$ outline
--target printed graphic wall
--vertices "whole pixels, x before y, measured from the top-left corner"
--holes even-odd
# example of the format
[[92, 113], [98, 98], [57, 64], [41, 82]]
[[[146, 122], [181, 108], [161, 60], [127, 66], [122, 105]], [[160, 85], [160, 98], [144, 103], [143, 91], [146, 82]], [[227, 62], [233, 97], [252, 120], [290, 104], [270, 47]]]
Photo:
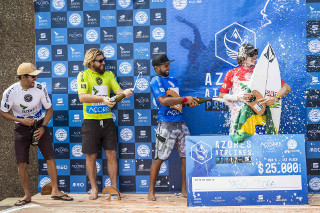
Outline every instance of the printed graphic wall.
[[[280, 128], [281, 133], [290, 133], [306, 134], [309, 191], [314, 192], [320, 190], [320, 154], [319, 83], [318, 79], [320, 43], [320, 1], [278, 0], [267, 0], [259, 1], [251, 0], [231, 1], [217, 0], [211, 1], [196, 0], [35, 0], [36, 18], [36, 48], [37, 68], [44, 70], [38, 81], [46, 85], [53, 101], [54, 114], [50, 126], [53, 139], [58, 171], [59, 187], [68, 192], [86, 192], [90, 187], [85, 168], [85, 156], [81, 152], [81, 141], [82, 105], [77, 98], [76, 75], [84, 69], [82, 62], [86, 50], [93, 47], [102, 48], [107, 59], [106, 69], [113, 72], [124, 89], [132, 87], [139, 73], [143, 75], [139, 79], [133, 96], [120, 102], [112, 111], [118, 129], [119, 189], [123, 192], [147, 192], [149, 184], [149, 173], [154, 149], [157, 112], [149, 86], [150, 80], [155, 74], [150, 61], [158, 53], [167, 53], [170, 59], [176, 59], [171, 65], [171, 75], [179, 79], [181, 96], [188, 95], [200, 97], [217, 97], [226, 72], [237, 66], [235, 56], [240, 44], [246, 42], [253, 43], [261, 52], [268, 43], [272, 45], [279, 62], [282, 79], [291, 86], [292, 92], [283, 100], [282, 117]], [[208, 102], [196, 108], [184, 107], [184, 113], [192, 135], [219, 135], [228, 133], [228, 110], [226, 106], [217, 102]], [[179, 157], [175, 151], [170, 159], [162, 165], [155, 190], [165, 192], [181, 191]], [[98, 182], [100, 189], [110, 185], [104, 152], [100, 152], [97, 162], [98, 174]], [[39, 152], [39, 190], [48, 180], [45, 162]], [[227, 49], [233, 53], [228, 55]]]

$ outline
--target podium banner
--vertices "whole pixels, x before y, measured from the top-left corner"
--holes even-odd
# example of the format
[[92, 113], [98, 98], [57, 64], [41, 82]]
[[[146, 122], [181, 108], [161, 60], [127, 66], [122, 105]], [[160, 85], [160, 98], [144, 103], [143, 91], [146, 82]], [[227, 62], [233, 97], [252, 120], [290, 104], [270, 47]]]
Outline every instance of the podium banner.
[[308, 200], [305, 152], [305, 144], [304, 135], [296, 134], [291, 135], [254, 135], [242, 143], [234, 143], [229, 136], [189, 136], [186, 138], [187, 150], [187, 176], [188, 206], [227, 206], [250, 205], [282, 205], [307, 204]]

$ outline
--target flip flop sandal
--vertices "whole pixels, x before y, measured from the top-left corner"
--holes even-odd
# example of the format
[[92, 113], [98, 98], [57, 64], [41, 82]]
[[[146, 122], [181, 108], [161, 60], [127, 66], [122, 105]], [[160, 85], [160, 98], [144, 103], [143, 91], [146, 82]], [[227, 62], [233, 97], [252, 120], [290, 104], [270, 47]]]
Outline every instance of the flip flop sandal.
[[13, 205], [17, 206], [20, 206], [25, 205], [31, 202], [31, 199], [30, 201], [24, 200], [19, 200]]
[[[73, 198], [70, 197], [66, 194], [59, 196], [51, 196], [52, 199], [57, 200], [69, 201], [73, 201]], [[63, 199], [65, 198], [71, 198], [69, 199]]]

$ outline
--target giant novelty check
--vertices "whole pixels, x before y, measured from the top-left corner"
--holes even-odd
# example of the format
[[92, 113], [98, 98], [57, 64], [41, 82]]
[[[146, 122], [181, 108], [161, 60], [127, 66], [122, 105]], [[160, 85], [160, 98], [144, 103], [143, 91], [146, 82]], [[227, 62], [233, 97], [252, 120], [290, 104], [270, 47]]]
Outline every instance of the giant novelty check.
[[276, 205], [307, 204], [308, 200], [306, 168], [305, 145], [304, 135], [293, 134], [295, 135], [255, 135], [246, 140], [242, 143], [234, 143], [229, 136], [189, 136], [186, 138], [187, 150], [187, 176], [188, 206], [227, 206], [250, 205]]

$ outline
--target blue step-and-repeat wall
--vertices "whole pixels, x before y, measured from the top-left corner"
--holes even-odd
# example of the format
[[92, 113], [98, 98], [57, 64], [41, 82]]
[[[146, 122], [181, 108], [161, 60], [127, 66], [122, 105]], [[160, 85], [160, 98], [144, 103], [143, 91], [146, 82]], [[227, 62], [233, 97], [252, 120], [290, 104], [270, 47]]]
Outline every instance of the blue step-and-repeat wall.
[[[119, 188], [121, 192], [147, 192], [149, 185], [149, 172], [154, 154], [155, 134], [157, 123], [157, 111], [149, 86], [150, 80], [155, 74], [150, 61], [158, 53], [167, 53], [169, 58], [175, 60], [171, 65], [170, 75], [178, 79], [182, 96], [189, 95], [200, 97], [217, 97], [225, 74], [229, 70], [237, 66], [234, 54], [227, 54], [227, 50], [236, 53], [241, 43], [250, 42], [262, 51], [269, 42], [272, 46], [279, 61], [281, 76], [291, 87], [292, 91], [283, 101], [280, 133], [289, 134], [305, 134], [307, 141], [307, 159], [309, 192], [317, 192], [320, 188], [320, 94], [319, 70], [320, 34], [320, 1], [278, 0], [231, 0], [106, 0], [34, 0], [35, 10], [36, 52], [37, 68], [44, 70], [37, 81], [45, 84], [52, 98], [54, 113], [50, 125], [53, 139], [57, 165], [59, 187], [66, 192], [81, 193], [87, 192], [90, 187], [85, 168], [85, 155], [81, 153], [81, 141], [82, 105], [78, 100], [76, 81], [77, 74], [84, 69], [82, 63], [86, 50], [95, 47], [103, 50], [107, 59], [106, 68], [114, 73], [123, 89], [132, 87], [140, 72], [143, 76], [138, 79], [134, 95], [117, 104], [112, 113], [118, 129]], [[228, 135], [228, 112], [227, 107], [217, 102], [208, 102], [196, 108], [185, 108], [184, 113], [192, 135]], [[175, 192], [181, 190], [179, 156], [175, 153], [162, 165], [156, 187], [158, 192]], [[98, 174], [97, 179], [100, 190], [110, 184], [104, 152], [98, 154], [97, 164]], [[39, 152], [39, 189], [49, 181], [45, 162]]]

